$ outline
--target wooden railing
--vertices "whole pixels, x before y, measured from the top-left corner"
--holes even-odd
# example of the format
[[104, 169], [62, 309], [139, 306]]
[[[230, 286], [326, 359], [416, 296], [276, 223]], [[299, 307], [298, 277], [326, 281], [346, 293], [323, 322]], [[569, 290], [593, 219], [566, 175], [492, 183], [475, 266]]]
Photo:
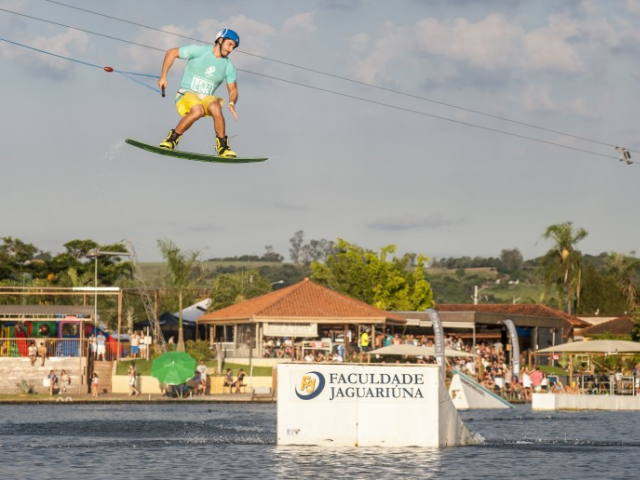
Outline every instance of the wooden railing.
[[[12, 357], [16, 358], [21, 357], [27, 358], [29, 355], [29, 346], [34, 344], [38, 350], [37, 357], [41, 357], [45, 354], [47, 358], [54, 357], [87, 357], [90, 353], [89, 343], [88, 339], [68, 338], [63, 339], [55, 338], [0, 338], [0, 357]], [[112, 361], [117, 359], [117, 344], [113, 341], [107, 341], [104, 350], [104, 355], [98, 356], [98, 352], [90, 352], [94, 359]]]

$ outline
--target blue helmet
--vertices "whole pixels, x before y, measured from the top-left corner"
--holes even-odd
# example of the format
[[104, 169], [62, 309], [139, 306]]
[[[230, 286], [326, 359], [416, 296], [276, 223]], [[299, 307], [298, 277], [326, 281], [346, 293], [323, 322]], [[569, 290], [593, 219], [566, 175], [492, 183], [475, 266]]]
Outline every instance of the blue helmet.
[[213, 43], [217, 43], [218, 39], [222, 38], [223, 39], [230, 39], [234, 41], [237, 49], [240, 45], [240, 38], [238, 34], [234, 31], [230, 29], [224, 29], [217, 33], [217, 34], [215, 38], [215, 42]]

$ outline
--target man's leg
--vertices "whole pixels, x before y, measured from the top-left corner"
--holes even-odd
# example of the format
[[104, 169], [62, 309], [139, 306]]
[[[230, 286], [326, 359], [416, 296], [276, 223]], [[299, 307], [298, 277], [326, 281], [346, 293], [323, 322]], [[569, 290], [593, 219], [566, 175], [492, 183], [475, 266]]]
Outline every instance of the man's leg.
[[226, 124], [224, 116], [222, 112], [222, 107], [218, 101], [213, 101], [208, 104], [208, 111], [212, 118], [213, 118], [214, 128], [217, 137], [226, 137]]
[[182, 135], [199, 119], [204, 115], [204, 107], [201, 105], [194, 105], [189, 111], [188, 113], [181, 118], [177, 126], [169, 132], [168, 136], [160, 143], [160, 147], [172, 150], [176, 147]]
[[195, 105], [191, 109], [187, 115], [183, 116], [174, 130], [174, 131], [180, 135], [184, 134], [194, 123], [204, 115], [204, 109], [202, 105]]
[[237, 156], [235, 152], [230, 148], [227, 135], [226, 137], [226, 125], [220, 102], [214, 101], [207, 104], [208, 112], [213, 119], [215, 134], [216, 132], [216, 149], [219, 156], [222, 157], [232, 158]]

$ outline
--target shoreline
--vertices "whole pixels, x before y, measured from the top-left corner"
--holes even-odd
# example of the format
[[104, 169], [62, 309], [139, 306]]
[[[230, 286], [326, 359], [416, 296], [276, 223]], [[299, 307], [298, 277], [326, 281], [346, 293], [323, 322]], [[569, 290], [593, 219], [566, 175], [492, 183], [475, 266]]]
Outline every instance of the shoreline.
[[129, 394], [107, 393], [94, 398], [89, 394], [52, 395], [54, 396], [42, 395], [12, 395], [5, 398], [0, 397], [0, 405], [9, 404], [41, 405], [46, 404], [111, 404], [115, 403], [130, 404], [144, 403], [148, 404], [187, 403], [224, 403], [228, 404], [235, 403], [254, 403], [258, 404], [271, 403], [276, 403], [276, 399], [255, 397], [250, 393], [228, 394], [218, 394], [184, 398], [171, 398], [158, 394], [141, 394], [137, 396], [130, 396]]

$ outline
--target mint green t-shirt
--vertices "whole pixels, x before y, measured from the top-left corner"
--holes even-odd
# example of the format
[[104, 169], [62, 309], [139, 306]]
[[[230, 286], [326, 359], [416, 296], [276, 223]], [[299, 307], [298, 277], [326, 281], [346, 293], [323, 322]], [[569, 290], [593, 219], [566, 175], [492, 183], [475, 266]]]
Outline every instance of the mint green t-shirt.
[[212, 95], [225, 79], [227, 84], [236, 82], [237, 75], [236, 70], [231, 61], [227, 58], [216, 58], [213, 54], [213, 47], [204, 45], [190, 45], [179, 48], [179, 58], [188, 60], [181, 82], [181, 89], [188, 90], [200, 95]]

